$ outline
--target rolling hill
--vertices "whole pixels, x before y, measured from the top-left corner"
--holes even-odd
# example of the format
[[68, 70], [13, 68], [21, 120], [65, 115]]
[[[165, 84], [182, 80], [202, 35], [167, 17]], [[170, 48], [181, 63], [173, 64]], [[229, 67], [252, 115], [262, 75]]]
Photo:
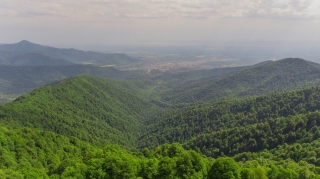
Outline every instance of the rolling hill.
[[130, 63], [139, 61], [138, 59], [132, 58], [124, 54], [117, 53], [111, 54], [94, 52], [90, 51], [85, 51], [73, 49], [61, 49], [52, 47], [44, 46], [37, 44], [32, 43], [25, 40], [14, 44], [4, 44], [0, 45], [0, 51], [10, 51], [14, 52], [33, 53], [37, 53], [48, 56], [55, 59], [61, 59], [80, 64], [91, 64], [100, 66], [109, 65], [118, 65]]
[[290, 58], [276, 61], [251, 68], [245, 69], [222, 77], [205, 80], [201, 80], [197, 82], [185, 84], [167, 91], [162, 94], [162, 100], [172, 103], [189, 103], [203, 101], [207, 101], [223, 97], [239, 97], [257, 95], [265, 94], [276, 91], [281, 91], [295, 89], [308, 86], [316, 85], [320, 84], [320, 70], [319, 66], [312, 62], [309, 62], [302, 59]]
[[140, 98], [123, 87], [114, 81], [106, 79], [100, 79], [82, 75], [66, 79], [57, 83], [40, 88], [21, 96], [14, 101], [10, 103], [0, 106], [1, 123], [7, 126], [16, 127], [32, 127], [54, 132], [68, 136], [73, 136], [92, 143], [100, 144], [108, 142], [116, 143], [128, 148], [135, 148], [137, 139], [143, 130], [142, 123], [147, 113], [151, 113], [153, 109], [158, 107]]

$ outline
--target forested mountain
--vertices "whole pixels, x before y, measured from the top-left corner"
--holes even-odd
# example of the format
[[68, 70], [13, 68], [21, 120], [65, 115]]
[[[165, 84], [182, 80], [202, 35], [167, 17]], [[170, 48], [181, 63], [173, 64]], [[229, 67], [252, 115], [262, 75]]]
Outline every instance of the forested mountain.
[[8, 51], [4, 51], [0, 52], [0, 64], [6, 65], [23, 66], [53, 66], [70, 65], [74, 63], [61, 59], [56, 59], [49, 56], [37, 53], [32, 52], [30, 53], [24, 53]]
[[100, 144], [107, 142], [117, 143], [128, 148], [135, 149], [137, 138], [142, 132], [142, 122], [147, 114], [157, 107], [156, 106], [144, 100], [131, 92], [118, 83], [114, 81], [106, 79], [99, 79], [92, 77], [81, 75], [64, 80], [56, 84], [43, 87], [21, 96], [14, 101], [10, 103], [0, 106], [1, 123], [13, 127], [29, 127], [38, 128], [54, 132], [68, 136], [73, 136], [89, 142]]
[[178, 142], [183, 143], [188, 148], [192, 148], [209, 156], [216, 157], [222, 155], [227, 155], [232, 156], [238, 153], [245, 152], [255, 152], [273, 149], [280, 145], [286, 144], [292, 144], [296, 142], [308, 143], [319, 138], [320, 136], [319, 128], [320, 124], [319, 118], [320, 102], [320, 87], [311, 87], [306, 89], [277, 93], [273, 93], [265, 96], [225, 100], [218, 102], [210, 102], [205, 104], [192, 106], [169, 111], [154, 119], [154, 123], [149, 126], [146, 133], [140, 138], [140, 145], [142, 148], [151, 146], [154, 147], [166, 143]]
[[28, 53], [32, 52], [41, 54], [49, 56], [56, 59], [63, 59], [75, 63], [89, 63], [100, 66], [107, 65], [118, 65], [135, 62], [140, 60], [129, 57], [124, 54], [113, 54], [101, 53], [89, 51], [85, 51], [73, 49], [61, 49], [52, 47], [44, 46], [36, 44], [24, 40], [20, 42], [15, 44], [4, 44], [0, 45], [0, 51], [4, 51], [21, 52]]
[[[44, 84], [48, 84], [19, 97], [12, 102], [0, 106], [0, 178], [157, 178], [189, 178], [248, 179], [261, 178], [280, 179], [284, 178], [295, 179], [313, 179], [320, 178], [320, 87], [309, 87], [288, 91], [284, 90], [319, 84], [319, 64], [299, 59], [285, 59], [273, 62], [270, 61], [252, 66], [177, 73], [151, 73], [140, 80], [136, 79], [143, 76], [145, 72], [123, 72], [113, 68], [103, 68], [89, 65], [39, 66], [0, 66], [1, 90], [20, 89], [31, 89]], [[172, 99], [161, 101], [155, 88], [167, 89], [179, 79], [189, 81], [199, 80], [198, 83], [187, 85], [186, 93], [173, 95], [180, 87], [164, 94], [168, 98], [171, 94]], [[81, 73], [124, 80], [115, 80], [84, 75], [72, 76]], [[229, 98], [233, 96], [252, 96], [243, 98]], [[181, 97], [190, 94], [190, 100]], [[69, 77], [63, 80], [52, 82], [52, 81]]]
[[[320, 170], [318, 157], [320, 153], [318, 149], [320, 133], [319, 127], [320, 88], [315, 87], [279, 93], [273, 93], [265, 96], [240, 99], [230, 99], [210, 102], [199, 105], [192, 105], [188, 107], [172, 109], [165, 113], [161, 112], [158, 119], [147, 115], [158, 107], [145, 101], [132, 93], [138, 84], [134, 84], [80, 75], [40, 88], [20, 97], [13, 102], [0, 106], [0, 160], [0, 175], [7, 178], [116, 178], [224, 178], [227, 173], [227, 178], [276, 178], [287, 178], [294, 179], [319, 177]], [[136, 150], [140, 135], [140, 147], [151, 147], [135, 153], [125, 151], [118, 146], [104, 144], [109, 143], [117, 143], [130, 150]], [[227, 155], [234, 159], [223, 157], [216, 159], [206, 158], [197, 151], [214, 158]], [[193, 149], [196, 151], [183, 149], [181, 143], [159, 145], [160, 143], [181, 142], [186, 149]]]
[[266, 94], [275, 91], [281, 91], [299, 88], [308, 86], [317, 85], [320, 83], [320, 70], [319, 66], [312, 62], [309, 62], [302, 59], [295, 59], [290, 58], [276, 61], [240, 71], [229, 75], [198, 82], [191, 83], [177, 87], [162, 94], [163, 100], [173, 103], [189, 103], [201, 101], [207, 101], [223, 97], [239, 97], [257, 95]]

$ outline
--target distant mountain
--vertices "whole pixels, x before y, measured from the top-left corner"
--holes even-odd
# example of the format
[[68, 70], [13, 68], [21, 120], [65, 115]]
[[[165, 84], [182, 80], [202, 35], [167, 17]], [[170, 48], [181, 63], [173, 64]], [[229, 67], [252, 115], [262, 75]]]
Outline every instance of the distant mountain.
[[276, 91], [280, 91], [293, 89], [320, 84], [320, 68], [315, 63], [306, 61], [302, 59], [289, 58], [260, 65], [217, 78], [210, 79], [179, 86], [162, 94], [162, 98], [164, 101], [168, 101], [172, 103], [185, 103], [201, 101], [207, 101], [218, 98], [225, 97], [238, 97], [264, 94]]
[[49, 56], [55, 59], [63, 59], [75, 63], [79, 63], [92, 64], [101, 66], [108, 65], [118, 65], [130, 63], [139, 61], [138, 59], [132, 58], [124, 54], [119, 54], [115, 53], [113, 54], [101, 53], [89, 51], [85, 51], [73, 49], [62, 49], [51, 47], [44, 46], [36, 44], [24, 40], [15, 44], [8, 44], [0, 45], [0, 51], [8, 51], [28, 53], [37, 53]]
[[172, 71], [163, 72], [155, 70], [151, 71], [151, 75], [153, 75], [152, 79], [155, 80], [159, 80], [163, 81], [166, 86], [170, 88], [170, 87], [174, 87], [178, 85], [181, 85], [185, 83], [196, 82], [194, 81], [204, 80], [230, 74], [242, 70], [260, 66], [264, 65], [268, 63], [271, 63], [273, 61], [267, 61], [252, 65], [246, 66], [230, 67], [218, 68], [210, 69], [192, 70], [180, 72]]
[[23, 93], [28, 92], [36, 88], [53, 82], [57, 80], [61, 80], [68, 77], [81, 74], [85, 74], [99, 77], [118, 78], [124, 78], [125, 76], [129, 76], [129, 72], [123, 72], [111, 67], [106, 68], [89, 65], [76, 65], [54, 66], [14, 66], [0, 65], [0, 93], [5, 94], [12, 94], [14, 93], [19, 94]]
[[1, 52], [0, 53], [0, 64], [8, 65], [21, 66], [53, 66], [70, 65], [74, 63], [61, 59], [56, 59], [52, 58], [52, 57], [37, 53], [32, 52], [30, 53], [26, 53], [7, 51], [3, 51]]
[[101, 79], [83, 75], [66, 79], [60, 82], [37, 89], [27, 94], [21, 96], [14, 101], [10, 103], [0, 106], [0, 113], [1, 123], [7, 126], [16, 127], [26, 127], [37, 128], [51, 131], [68, 136], [73, 136], [92, 143], [98, 144], [102, 144], [106, 142], [116, 143], [128, 148], [135, 148], [137, 138], [143, 130], [142, 123], [145, 113], [152, 111], [155, 106], [132, 93], [113, 80]]

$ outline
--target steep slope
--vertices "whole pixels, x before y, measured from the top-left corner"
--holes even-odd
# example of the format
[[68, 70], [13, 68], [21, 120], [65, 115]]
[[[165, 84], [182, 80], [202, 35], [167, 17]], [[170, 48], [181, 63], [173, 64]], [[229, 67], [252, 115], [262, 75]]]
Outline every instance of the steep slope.
[[200, 151], [209, 156], [219, 157], [222, 151], [226, 155], [233, 155], [242, 152], [257, 152], [266, 149], [272, 149], [285, 143], [291, 144], [303, 140], [306, 142], [310, 142], [320, 137], [318, 129], [320, 125], [319, 117], [320, 103], [320, 87], [311, 87], [306, 89], [274, 93], [259, 97], [252, 97], [241, 99], [231, 99], [218, 102], [211, 102], [204, 104], [191, 106], [180, 109], [172, 110], [155, 119], [153, 124], [150, 124], [147, 129], [147, 133], [140, 137], [140, 144], [141, 148], [153, 146], [152, 147], [165, 143], [179, 142], [190, 148]]
[[46, 55], [30, 52], [32, 53], [28, 53], [10, 52], [6, 51], [4, 52], [0, 52], [1, 60], [0, 59], [0, 64], [8, 65], [21, 66], [45, 66], [43, 65], [52, 66], [70, 65], [74, 63], [72, 63], [66, 60], [60, 59], [56, 59]]
[[260, 95], [275, 91], [280, 91], [294, 89], [314, 85], [318, 85], [320, 81], [320, 68], [316, 66], [313, 63], [300, 59], [287, 58], [289, 59], [285, 59], [276, 61], [252, 68], [247, 69], [216, 79], [216, 78], [184, 85], [177, 87], [162, 94], [163, 101], [168, 101], [172, 103], [186, 103], [200, 101], [207, 101], [218, 98], [225, 97]]
[[43, 46], [29, 42], [25, 40], [15, 44], [6, 44], [0, 45], [0, 51], [7, 51], [22, 52], [26, 53], [29, 52], [33, 52], [42, 54], [50, 56], [53, 58], [59, 59], [63, 59], [74, 63], [92, 63], [92, 64], [101, 66], [106, 65], [119, 65], [138, 61], [140, 60], [136, 59], [135, 59], [128, 56], [124, 54], [114, 54], [100, 53], [89, 51], [85, 51], [73, 49], [62, 49], [44, 46]]
[[13, 102], [0, 106], [1, 122], [6, 125], [15, 127], [19, 127], [23, 126], [28, 127], [38, 128], [69, 136], [74, 136], [84, 140], [96, 143], [102, 143], [106, 142], [117, 143], [128, 148], [135, 148], [136, 144], [136, 139], [140, 134], [142, 130], [141, 123], [146, 112], [151, 112], [155, 106], [143, 100], [130, 92], [114, 81], [105, 79], [100, 79], [92, 77], [80, 75], [62, 81], [53, 85], [42, 87], [18, 98]]

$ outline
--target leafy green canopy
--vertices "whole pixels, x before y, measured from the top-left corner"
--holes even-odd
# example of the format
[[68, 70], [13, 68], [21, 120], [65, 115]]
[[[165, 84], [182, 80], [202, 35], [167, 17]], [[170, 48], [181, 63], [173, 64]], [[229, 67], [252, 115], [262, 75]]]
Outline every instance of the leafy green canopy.
[[107, 79], [100, 79], [92, 77], [80, 75], [66, 80], [54, 85], [42, 87], [18, 98], [14, 102], [0, 106], [0, 117], [3, 124], [14, 127], [29, 127], [38, 128], [54, 132], [68, 136], [73, 136], [92, 143], [104, 143], [108, 141], [112, 143], [117, 143], [128, 148], [134, 149], [136, 144], [136, 139], [143, 130], [142, 126], [142, 122], [147, 112], [151, 112], [156, 107], [152, 104], [138, 97], [115, 82]]
[[[186, 142], [191, 143], [197, 142], [199, 145], [192, 144], [193, 148], [210, 155], [220, 155], [220, 152], [225, 151], [220, 147], [225, 145], [228, 152], [224, 154], [234, 154], [240, 151], [235, 148], [227, 149], [231, 144], [225, 140], [229, 134], [235, 137], [231, 139], [228, 137], [228, 141], [233, 141], [236, 143], [242, 143], [249, 149], [250, 144], [258, 143], [254, 151], [260, 151], [264, 149], [270, 149], [286, 142], [293, 142], [298, 140], [306, 133], [312, 133], [316, 130], [311, 128], [319, 125], [318, 118], [311, 116], [318, 116], [318, 111], [320, 108], [320, 87], [311, 87], [305, 89], [276, 93], [258, 97], [252, 97], [241, 99], [232, 99], [220, 101], [214, 101], [199, 105], [194, 105], [180, 109], [172, 109], [156, 118], [147, 128], [147, 133], [141, 136], [139, 142], [141, 147], [154, 147], [166, 143], [178, 142], [182, 143]], [[289, 138], [284, 137], [288, 135], [293, 136]], [[214, 148], [220, 150], [213, 152]], [[248, 139], [255, 139], [255, 142]], [[253, 150], [252, 147], [248, 152]], [[211, 150], [209, 153], [204, 152]]]
[[198, 179], [205, 178], [252, 178], [266, 177], [273, 178], [279, 178], [286, 176], [291, 179], [297, 179], [306, 176], [310, 178], [318, 176], [316, 172], [312, 171], [312, 166], [306, 167], [293, 162], [289, 163], [295, 167], [284, 164], [277, 166], [275, 161], [269, 161], [268, 164], [252, 160], [242, 163], [236, 163], [232, 158], [220, 158], [216, 160], [209, 159], [192, 150], [186, 150], [179, 144], [167, 144], [160, 146], [153, 150], [145, 149], [141, 152], [137, 153], [131, 153], [124, 150], [116, 145], [107, 145], [104, 147], [97, 147], [85, 142], [81, 141], [74, 137], [66, 137], [54, 133], [25, 128], [19, 129], [9, 129], [2, 126], [0, 129], [0, 170], [1, 178], [83, 178], [105, 178], [120, 179], [143, 178], [149, 179], [168, 178], [181, 178], [185, 179], [192, 178]]

